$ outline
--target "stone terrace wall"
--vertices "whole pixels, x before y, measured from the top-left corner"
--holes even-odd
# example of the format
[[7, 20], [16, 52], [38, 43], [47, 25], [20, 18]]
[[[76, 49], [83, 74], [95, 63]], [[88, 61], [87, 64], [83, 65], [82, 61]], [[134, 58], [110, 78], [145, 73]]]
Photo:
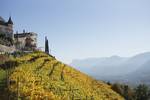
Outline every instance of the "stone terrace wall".
[[12, 47], [5, 46], [0, 44], [0, 53], [5, 52], [11, 53], [15, 51], [16, 51], [15, 47], [11, 46]]

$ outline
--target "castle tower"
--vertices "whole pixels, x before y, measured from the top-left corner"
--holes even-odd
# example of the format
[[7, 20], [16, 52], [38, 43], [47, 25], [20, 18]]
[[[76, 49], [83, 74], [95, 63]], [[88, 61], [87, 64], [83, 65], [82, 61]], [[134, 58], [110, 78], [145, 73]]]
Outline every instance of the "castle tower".
[[13, 25], [13, 22], [10, 15], [8, 22], [7, 23], [11, 25]]
[[7, 23], [8, 27], [7, 31], [9, 32], [7, 33], [11, 33], [10, 34], [13, 39], [13, 22], [11, 18], [11, 17], [10, 15], [8, 22]]
[[11, 18], [11, 15], [8, 20], [9, 21], [5, 21], [1, 16], [0, 19], [0, 33], [2, 33], [6, 35], [6, 37], [14, 38], [13, 37], [13, 22]]
[[7, 37], [11, 37], [13, 39], [14, 38], [13, 35], [13, 22], [11, 18], [11, 15], [6, 23], [6, 29], [5, 27], [6, 31], [7, 32], [5, 32]]

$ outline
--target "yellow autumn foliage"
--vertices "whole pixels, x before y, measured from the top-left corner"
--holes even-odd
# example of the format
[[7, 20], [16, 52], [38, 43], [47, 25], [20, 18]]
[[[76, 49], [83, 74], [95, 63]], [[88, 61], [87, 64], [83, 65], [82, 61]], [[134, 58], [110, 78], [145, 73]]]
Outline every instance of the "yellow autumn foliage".
[[112, 90], [111, 87], [100, 81], [97, 81], [85, 74], [57, 60], [53, 57], [46, 54], [42, 52], [34, 52], [21, 57], [13, 59], [19, 63], [12, 72], [9, 79], [11, 83], [9, 89], [13, 96], [17, 98], [22, 98], [25, 100], [77, 100], [75, 99], [82, 100], [124, 100], [121, 96]]

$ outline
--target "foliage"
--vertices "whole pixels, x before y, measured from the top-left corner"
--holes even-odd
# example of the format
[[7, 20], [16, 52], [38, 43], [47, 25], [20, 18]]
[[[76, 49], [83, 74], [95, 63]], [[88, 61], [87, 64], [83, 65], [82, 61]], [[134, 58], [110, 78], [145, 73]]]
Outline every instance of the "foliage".
[[34, 52], [36, 53], [31, 53], [21, 57], [17, 58], [16, 58], [12, 61], [17, 61], [18, 65], [17, 64], [15, 68], [11, 74], [9, 79], [11, 83], [9, 89], [14, 100], [19, 98], [21, 99], [42, 100], [68, 100], [72, 99], [72, 100], [76, 99], [85, 100], [123, 100], [123, 98], [115, 92], [113, 91], [109, 85], [107, 85], [100, 81], [97, 81], [86, 75], [76, 70], [69, 66], [58, 61], [53, 57], [41, 52]]
[[121, 95], [127, 100], [135, 100], [133, 99], [134, 97], [134, 91], [127, 85], [115, 83], [116, 84], [112, 84], [112, 89]]
[[9, 55], [4, 54], [0, 54], [0, 64], [5, 63], [3, 62], [7, 61], [11, 59], [7, 56]]
[[129, 87], [128, 85], [115, 83], [116, 84], [113, 84], [111, 85], [112, 89], [121, 95], [127, 100], [149, 100], [150, 98], [150, 91], [149, 87], [143, 84], [139, 84], [137, 87], [133, 88]]
[[8, 37], [6, 37], [6, 36], [4, 33], [0, 33], [0, 44], [8, 46], [12, 46], [14, 42], [12, 38]]
[[45, 37], [45, 53], [49, 54], [49, 45], [47, 37]]
[[143, 85], [145, 84], [141, 84], [135, 88], [135, 90], [136, 100], [149, 100], [150, 98], [150, 91], [148, 87], [149, 86]]
[[2, 69], [0, 69], [0, 83], [4, 80], [6, 76], [6, 72]]

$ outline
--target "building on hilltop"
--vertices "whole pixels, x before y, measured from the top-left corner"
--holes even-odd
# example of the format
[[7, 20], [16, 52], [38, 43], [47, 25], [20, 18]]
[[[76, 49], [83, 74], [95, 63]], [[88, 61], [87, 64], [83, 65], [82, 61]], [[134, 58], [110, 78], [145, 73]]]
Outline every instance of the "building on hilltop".
[[13, 22], [10, 16], [7, 22], [0, 16], [0, 33], [2, 33], [6, 35], [6, 37], [14, 38], [13, 37]]
[[[22, 33], [18, 33], [18, 31], [15, 35], [13, 32], [13, 22], [10, 16], [7, 22], [1, 17], [0, 18], [0, 44], [5, 46], [9, 46], [11, 48], [15, 48], [18, 52], [19, 50], [26, 51], [32, 51], [37, 49], [37, 34], [33, 32], [25, 32], [25, 31], [24, 29]], [[3, 50], [5, 49], [3, 49], [1, 50], [1, 47], [0, 50], [0, 51], [8, 52]]]
[[18, 33], [14, 34], [14, 42], [16, 49], [26, 51], [31, 51], [36, 49], [37, 47], [37, 34], [33, 32], [27, 32], [23, 31], [23, 33]]

